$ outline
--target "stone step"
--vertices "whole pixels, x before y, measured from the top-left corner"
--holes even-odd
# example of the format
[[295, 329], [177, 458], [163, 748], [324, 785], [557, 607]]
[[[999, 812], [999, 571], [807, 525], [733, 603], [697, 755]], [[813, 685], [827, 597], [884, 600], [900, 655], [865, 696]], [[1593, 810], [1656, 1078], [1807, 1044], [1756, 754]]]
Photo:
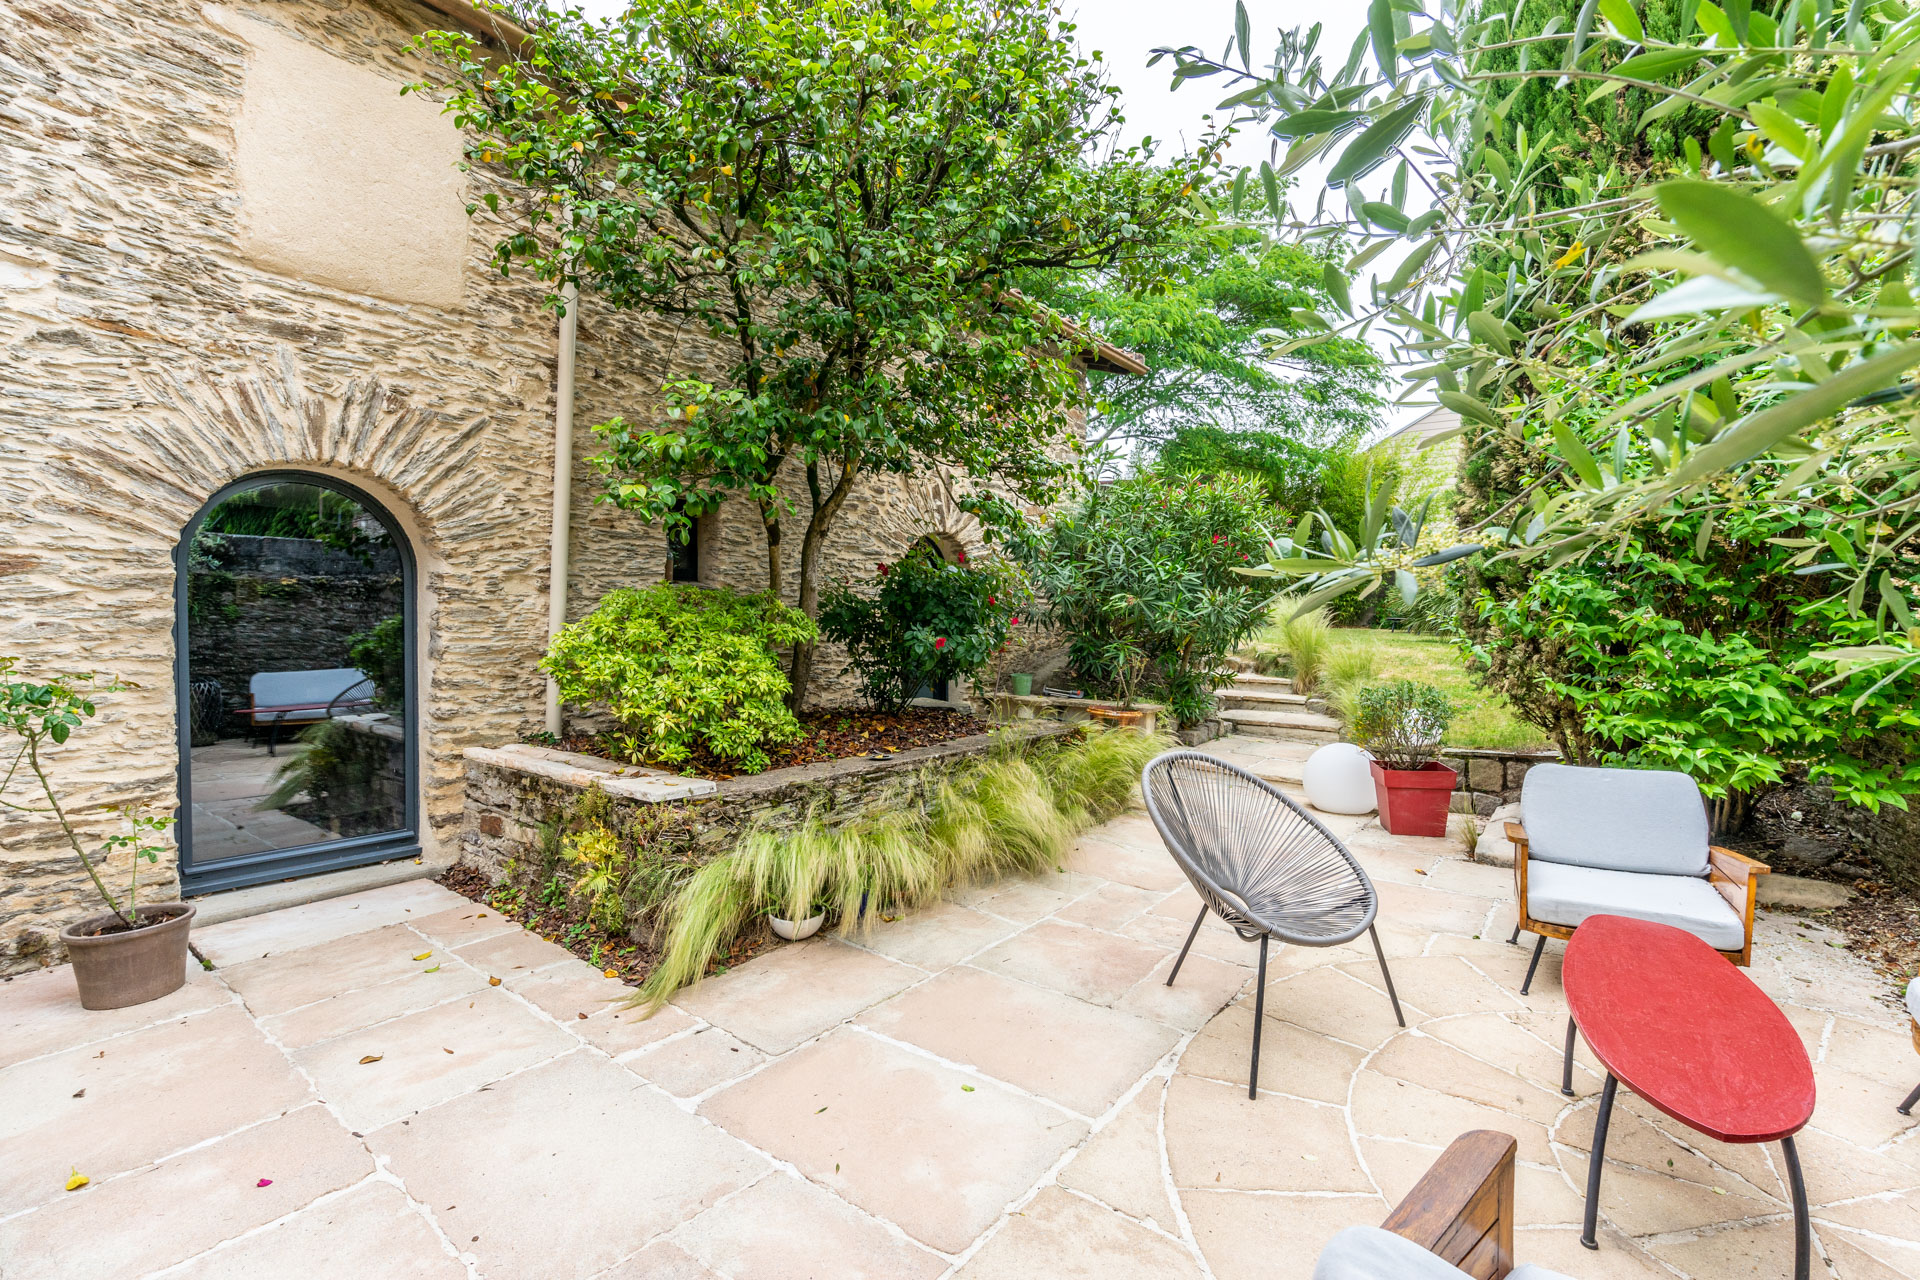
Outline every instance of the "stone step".
[[1245, 710], [1224, 710], [1218, 713], [1220, 718], [1233, 726], [1234, 730], [1251, 736], [1303, 742], [1331, 742], [1339, 740], [1342, 728], [1341, 722], [1335, 718], [1303, 710]]
[[1220, 708], [1246, 710], [1304, 708], [1309, 699], [1286, 689], [1266, 686], [1248, 686], [1237, 683], [1217, 691], [1216, 698]]
[[1244, 671], [1236, 676], [1234, 685], [1238, 687], [1261, 688], [1272, 688], [1290, 692], [1292, 688], [1292, 680], [1288, 677], [1271, 676]]

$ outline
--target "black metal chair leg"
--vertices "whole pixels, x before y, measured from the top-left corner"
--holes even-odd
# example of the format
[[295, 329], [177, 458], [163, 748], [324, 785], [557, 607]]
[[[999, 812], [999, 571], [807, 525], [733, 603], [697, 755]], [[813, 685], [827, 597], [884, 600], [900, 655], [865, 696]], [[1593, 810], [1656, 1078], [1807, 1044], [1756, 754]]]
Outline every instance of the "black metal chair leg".
[[1509, 939], [1509, 945], [1517, 945], [1521, 929], [1517, 924]]
[[1264, 1019], [1264, 995], [1268, 948], [1268, 936], [1262, 935], [1260, 942], [1260, 952], [1256, 996], [1255, 1023], [1253, 1030], [1252, 1055], [1250, 1070], [1249, 1099], [1257, 1098], [1257, 1082], [1260, 1060], [1261, 1035]]
[[1374, 926], [1370, 925], [1368, 930], [1385, 980], [1389, 996], [1399, 1025], [1404, 1028], [1406, 1024], [1386, 960]]
[[1590, 1250], [1598, 1250], [1596, 1236], [1598, 1196], [1610, 1117], [1617, 1087], [1617, 1079], [1609, 1072], [1603, 1086], [1590, 1153], [1583, 1227], [1581, 1243]]
[[1920, 1086], [1916, 1086], [1913, 1092], [1908, 1095], [1904, 1102], [1896, 1108], [1899, 1114], [1906, 1115], [1911, 1115], [1914, 1106], [1920, 1102]]
[[1572, 1078], [1576, 1032], [1576, 1025], [1573, 1018], [1569, 1015], [1565, 1043], [1565, 1052], [1563, 1070], [1563, 1082], [1561, 1091], [1564, 1096], [1573, 1097]]
[[1165, 983], [1168, 988], [1172, 986], [1191, 946], [1197, 935], [1198, 930], [1204, 920], [1207, 909], [1203, 904], [1186, 941]]
[[1788, 1135], [1781, 1142], [1787, 1168], [1795, 1218], [1795, 1249], [1794, 1280], [1808, 1280], [1810, 1272], [1811, 1238], [1808, 1202], [1801, 1167], [1793, 1137]]
[[1520, 992], [1523, 996], [1528, 994], [1547, 939], [1543, 934], [1538, 939]]

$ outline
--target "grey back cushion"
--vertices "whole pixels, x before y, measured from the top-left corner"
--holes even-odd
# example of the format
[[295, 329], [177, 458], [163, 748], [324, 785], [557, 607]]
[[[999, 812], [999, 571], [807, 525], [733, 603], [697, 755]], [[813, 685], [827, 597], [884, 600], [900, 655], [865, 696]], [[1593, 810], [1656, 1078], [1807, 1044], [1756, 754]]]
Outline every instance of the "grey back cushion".
[[1543, 763], [1528, 771], [1522, 788], [1522, 821], [1529, 839], [1529, 856], [1544, 861], [1628, 872], [1698, 876], [1708, 873], [1709, 825], [1699, 788], [1687, 775], [1671, 771], [1581, 767]]

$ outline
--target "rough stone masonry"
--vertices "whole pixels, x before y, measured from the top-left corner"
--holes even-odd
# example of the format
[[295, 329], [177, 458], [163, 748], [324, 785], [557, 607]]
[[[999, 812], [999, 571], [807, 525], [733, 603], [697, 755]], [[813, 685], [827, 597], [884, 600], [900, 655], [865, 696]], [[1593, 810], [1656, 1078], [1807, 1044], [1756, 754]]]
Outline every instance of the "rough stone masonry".
[[[347, 479], [385, 505], [405, 528], [418, 562], [420, 839], [428, 859], [453, 855], [461, 816], [464, 748], [506, 742], [539, 725], [545, 688], [535, 665], [546, 638], [556, 326], [540, 285], [498, 276], [487, 260], [500, 226], [463, 209], [487, 175], [458, 171], [459, 136], [432, 100], [398, 91], [426, 71], [409, 38], [450, 20], [409, 0], [301, 0], [192, 4], [168, 0], [14, 0], [0, 44], [0, 653], [19, 654], [28, 673], [98, 670], [128, 683], [52, 761], [54, 777], [91, 842], [118, 826], [112, 805], [176, 808], [175, 553], [182, 531], [220, 487], [262, 469], [295, 469]], [[580, 311], [576, 423], [646, 413], [667, 375], [717, 376], [721, 363], [705, 336], [645, 317], [598, 312], [588, 297]], [[0, 975], [58, 960], [57, 930], [90, 908], [91, 890], [50, 824], [9, 813], [0, 823]], [[827, 573], [865, 574], [927, 533], [978, 552], [979, 534], [936, 477], [872, 480], [851, 500], [823, 560]], [[667, 558], [660, 531], [594, 500], [596, 475], [577, 460], [569, 612], [578, 617], [608, 588], [659, 581]], [[765, 583], [762, 535], [751, 509], [728, 507], [701, 530], [703, 579], [753, 589]], [[153, 901], [178, 892], [170, 865], [148, 874]], [[837, 661], [824, 654], [822, 692], [833, 701]]]

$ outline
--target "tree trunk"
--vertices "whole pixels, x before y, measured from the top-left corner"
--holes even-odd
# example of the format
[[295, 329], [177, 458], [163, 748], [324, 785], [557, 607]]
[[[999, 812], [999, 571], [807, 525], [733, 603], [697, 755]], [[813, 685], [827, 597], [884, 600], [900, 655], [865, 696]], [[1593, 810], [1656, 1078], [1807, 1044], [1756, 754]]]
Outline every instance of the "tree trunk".
[[[859, 472], [860, 460], [856, 457], [846, 461], [840, 478], [830, 493], [821, 497], [813, 464], [809, 466], [810, 488], [814, 498], [814, 509], [802, 541], [799, 568], [798, 606], [810, 619], [818, 615], [818, 557], [831, 524], [849, 494]], [[805, 709], [816, 644], [810, 642], [795, 645], [790, 668], [790, 705], [796, 714]]]
[[759, 506], [762, 517], [767, 549], [768, 589], [777, 600], [781, 596], [783, 585], [783, 552], [778, 504], [763, 501]]

